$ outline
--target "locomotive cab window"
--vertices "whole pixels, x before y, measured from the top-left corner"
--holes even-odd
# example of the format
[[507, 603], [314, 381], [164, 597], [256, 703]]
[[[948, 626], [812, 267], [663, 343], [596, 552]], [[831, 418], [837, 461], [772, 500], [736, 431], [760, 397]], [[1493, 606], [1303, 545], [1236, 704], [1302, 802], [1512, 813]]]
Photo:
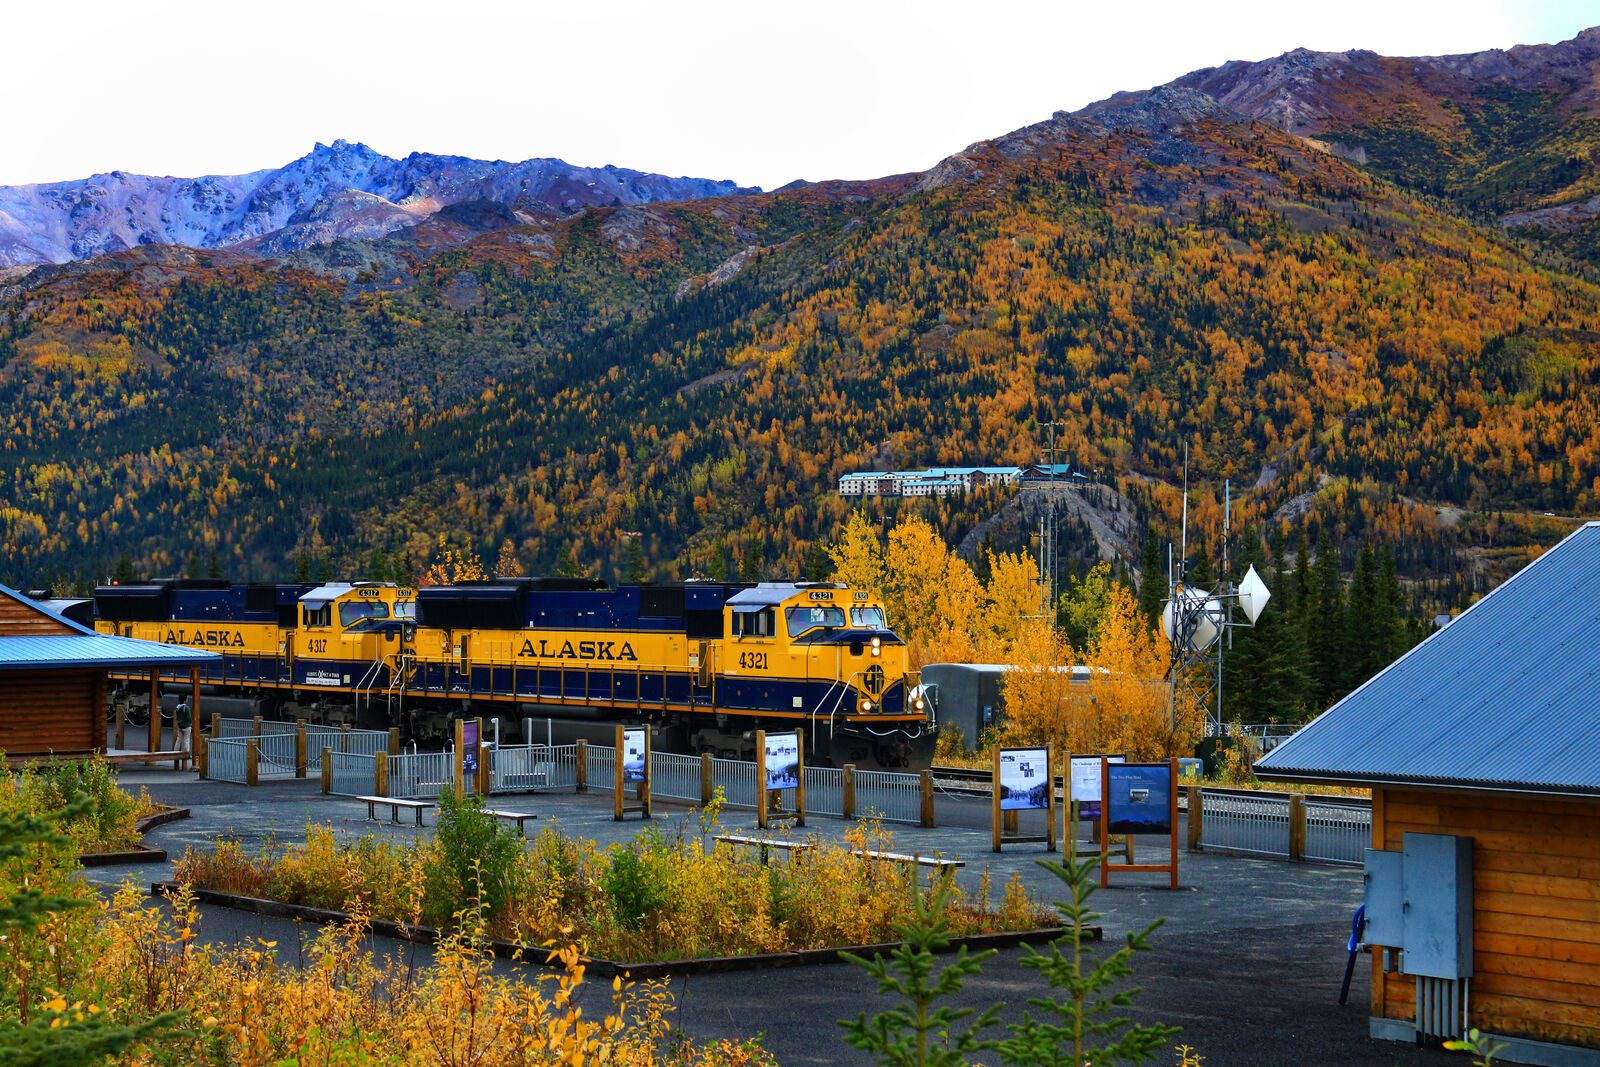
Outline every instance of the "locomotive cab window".
[[843, 627], [845, 623], [845, 614], [843, 609], [836, 607], [815, 605], [811, 606], [790, 607], [786, 612], [789, 637], [796, 637], [809, 630], [820, 627], [829, 628]]
[[887, 629], [886, 622], [883, 610], [878, 607], [852, 607], [851, 612], [852, 625], [857, 628], [870, 629]]
[[389, 616], [388, 606], [381, 602], [367, 601], [352, 601], [339, 605], [340, 626], [348, 628], [366, 619], [383, 619]]
[[775, 634], [775, 609], [769, 608], [762, 610], [736, 613], [733, 620], [734, 636], [738, 638], [772, 638]]
[[324, 604], [315, 608], [308, 605], [303, 607], [303, 625], [308, 628], [331, 626], [332, 620], [332, 607], [328, 604]]

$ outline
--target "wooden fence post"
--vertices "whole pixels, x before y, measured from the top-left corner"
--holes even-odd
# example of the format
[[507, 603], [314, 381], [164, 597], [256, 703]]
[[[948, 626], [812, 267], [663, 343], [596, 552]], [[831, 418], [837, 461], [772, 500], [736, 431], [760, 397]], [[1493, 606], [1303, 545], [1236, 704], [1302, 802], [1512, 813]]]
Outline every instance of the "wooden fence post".
[[841, 768], [842, 794], [842, 819], [854, 819], [856, 810], [856, 782], [855, 778], [856, 768], [854, 764], [846, 764]]
[[760, 829], [768, 829], [768, 818], [771, 795], [767, 787], [765, 764], [765, 730], [756, 730], [755, 735], [755, 762], [754, 771], [757, 799], [757, 824]]
[[115, 730], [114, 745], [119, 750], [126, 749], [125, 730], [126, 710], [127, 702], [125, 698], [119, 696], [114, 702]]
[[1302, 861], [1304, 857], [1306, 838], [1306, 816], [1303, 796], [1299, 794], [1292, 794], [1289, 801], [1289, 860], [1294, 861]]
[[344, 754], [349, 752], [350, 725], [347, 722], [340, 724], [340, 738], [339, 751]]
[[931, 770], [922, 770], [920, 774], [921, 806], [920, 817], [920, 826], [930, 828], [935, 826], [934, 788]]
[[1187, 796], [1187, 851], [1203, 851], [1203, 792], [1201, 786], [1187, 786], [1186, 790]]
[[213, 712], [210, 718], [210, 738], [215, 739], [221, 737], [221, 713]]
[[295, 778], [300, 779], [306, 778], [308, 773], [308, 733], [303, 723], [297, 725], [295, 731], [295, 747], [294, 751], [295, 769]]
[[700, 757], [700, 793], [702, 806], [709, 805], [714, 797], [714, 769], [711, 755], [703, 752]]
[[374, 795], [381, 796], [389, 796], [388, 784], [389, 755], [385, 752], [381, 752], [374, 755]]
[[321, 784], [322, 792], [325, 796], [331, 793], [332, 775], [332, 747], [323, 746], [321, 750]]
[[246, 784], [250, 786], [258, 785], [259, 763], [259, 739], [252, 737], [247, 739], [246, 760]]
[[195, 766], [199, 778], [204, 779], [208, 777], [209, 763], [209, 744], [204, 732], [196, 731], [193, 733]]
[[400, 752], [400, 732], [398, 727], [392, 727], [389, 729], [388, 750], [388, 754], [397, 756]]
[[587, 743], [586, 739], [579, 738], [575, 744], [576, 756], [575, 774], [576, 780], [576, 792], [582, 793], [587, 792]]
[[256, 737], [262, 737], [264, 717], [259, 714], [252, 717], [252, 735]]

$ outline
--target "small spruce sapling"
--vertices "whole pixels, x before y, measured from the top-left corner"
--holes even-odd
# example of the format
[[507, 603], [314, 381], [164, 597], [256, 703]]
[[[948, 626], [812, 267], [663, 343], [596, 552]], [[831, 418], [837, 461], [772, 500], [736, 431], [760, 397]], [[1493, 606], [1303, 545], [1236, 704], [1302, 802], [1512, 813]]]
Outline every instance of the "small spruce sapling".
[[953, 888], [943, 881], [923, 892], [914, 870], [908, 878], [912, 900], [912, 915], [895, 929], [903, 942], [886, 958], [878, 953], [871, 961], [842, 950], [839, 956], [861, 967], [878, 980], [878, 992], [904, 997], [905, 1006], [892, 1008], [872, 1017], [862, 1012], [855, 1021], [842, 1020], [848, 1043], [873, 1055], [876, 1062], [887, 1067], [956, 1067], [967, 1064], [966, 1054], [992, 1048], [994, 1044], [979, 1037], [981, 1031], [994, 1024], [1003, 1005], [995, 1003], [964, 1028], [957, 1028], [973, 1011], [936, 1005], [961, 990], [965, 979], [980, 972], [982, 962], [995, 955], [994, 949], [969, 955], [965, 945], [945, 967], [935, 970], [935, 951], [950, 945], [951, 933], [946, 915], [953, 900]]
[[[1098, 887], [1097, 856], [1080, 861], [1077, 856], [1075, 834], [1069, 831], [1066, 862], [1037, 861], [1065, 883], [1069, 898], [1054, 902], [1067, 930], [1043, 954], [1030, 948], [1021, 965], [1038, 970], [1052, 988], [1066, 990], [1065, 1000], [1057, 1001], [1047, 997], [1029, 998], [1028, 1004], [1041, 1010], [1043, 1018], [1026, 1015], [1021, 1022], [1009, 1024], [1010, 1037], [995, 1044], [1007, 1064], [1052, 1067], [1101, 1067], [1105, 1065], [1147, 1062], [1159, 1051], [1165, 1051], [1179, 1028], [1160, 1024], [1138, 1025], [1114, 1013], [1132, 1003], [1140, 988], [1112, 989], [1133, 975], [1131, 960], [1136, 952], [1149, 950], [1149, 937], [1163, 920], [1159, 920], [1136, 932], [1128, 932], [1124, 945], [1097, 962], [1084, 948], [1084, 940], [1098, 915], [1086, 902]], [[1075, 826], [1073, 811], [1066, 825]]]

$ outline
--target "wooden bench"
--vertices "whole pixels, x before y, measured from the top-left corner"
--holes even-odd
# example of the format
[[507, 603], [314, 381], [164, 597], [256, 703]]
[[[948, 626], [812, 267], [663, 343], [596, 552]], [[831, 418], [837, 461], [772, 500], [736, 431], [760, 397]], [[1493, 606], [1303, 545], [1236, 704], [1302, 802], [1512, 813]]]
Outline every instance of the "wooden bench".
[[965, 866], [964, 860], [876, 850], [853, 850], [852, 854], [858, 857], [883, 860], [893, 862], [918, 865], [943, 870], [951, 870]]
[[516, 823], [517, 828], [522, 835], [526, 837], [525, 821], [538, 818], [537, 814], [495, 809], [483, 809], [484, 814], [500, 820]]
[[423, 811], [436, 807], [436, 803], [431, 801], [423, 801], [375, 796], [357, 796], [356, 800], [367, 803], [368, 809], [368, 820], [377, 821], [375, 810], [378, 805], [387, 805], [391, 810], [391, 822], [399, 825], [399, 814], [402, 809], [415, 811], [416, 826], [423, 827]]
[[765, 866], [769, 860], [769, 849], [776, 848], [784, 851], [792, 857], [795, 853], [807, 851], [812, 847], [809, 842], [770, 838], [735, 833], [715, 836], [716, 841], [735, 845], [757, 847], [760, 851], [760, 862]]

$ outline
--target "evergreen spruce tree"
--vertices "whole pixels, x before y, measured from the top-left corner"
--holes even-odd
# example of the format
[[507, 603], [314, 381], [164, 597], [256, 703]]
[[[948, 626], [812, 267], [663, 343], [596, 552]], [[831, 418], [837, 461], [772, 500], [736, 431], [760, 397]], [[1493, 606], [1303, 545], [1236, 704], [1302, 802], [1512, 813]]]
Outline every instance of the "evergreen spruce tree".
[[1391, 546], [1385, 544], [1378, 554], [1377, 607], [1377, 639], [1381, 662], [1380, 667], [1391, 663], [1411, 647], [1407, 639], [1405, 623], [1405, 597], [1397, 574], [1396, 561]]
[[294, 582], [301, 584], [309, 584], [312, 580], [312, 557], [308, 550], [302, 549], [296, 554], [295, 561]]
[[1343, 651], [1344, 598], [1337, 557], [1324, 533], [1318, 540], [1315, 564], [1310, 576], [1309, 601], [1305, 614], [1307, 639], [1314, 685], [1314, 703], [1325, 708], [1342, 695], [1345, 674]]
[[125, 551], [120, 554], [113, 573], [113, 581], [117, 584], [131, 584], [137, 579], [130, 556]]
[[622, 583], [638, 583], [644, 581], [647, 575], [647, 571], [641, 537], [626, 537], [620, 570]]
[[812, 581], [826, 581], [831, 573], [831, 563], [825, 548], [820, 540], [813, 540], [807, 547], [804, 553], [802, 568], [806, 579]]
[[1358, 555], [1344, 611], [1343, 628], [1344, 661], [1345, 673], [1341, 690], [1346, 693], [1352, 691], [1374, 674], [1386, 663], [1380, 646], [1378, 590], [1375, 558], [1370, 546], [1364, 546]]
[[1153, 532], [1147, 530], [1142, 551], [1139, 587], [1139, 603], [1142, 611], [1153, 627], [1157, 623], [1168, 592], [1167, 575], [1159, 543]]

